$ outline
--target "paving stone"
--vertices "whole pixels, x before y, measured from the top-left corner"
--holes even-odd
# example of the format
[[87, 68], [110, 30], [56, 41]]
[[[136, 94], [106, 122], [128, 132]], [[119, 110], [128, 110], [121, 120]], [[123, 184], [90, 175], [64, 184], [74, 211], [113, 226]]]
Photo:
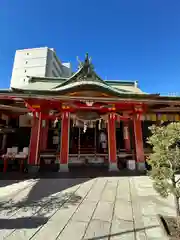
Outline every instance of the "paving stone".
[[155, 239], [161, 240], [159, 239], [163, 240], [161, 239], [165, 240], [167, 239], [166, 236], [164, 236], [163, 232], [161, 228], [162, 227], [155, 227], [157, 228], [152, 228], [146, 229], [146, 232], [148, 240], [152, 239], [157, 240]]
[[65, 203], [50, 219], [42, 228], [38, 231], [37, 232], [32, 239], [36, 240], [48, 238], [46, 239], [50, 240], [54, 240], [63, 230], [66, 226], [66, 225], [73, 215], [78, 209], [81, 205], [81, 203], [93, 186], [93, 183], [94, 185], [95, 181], [90, 181], [81, 185], [79, 189], [76, 191], [76, 195], [79, 196], [81, 196], [81, 200], [72, 204], [70, 200]]
[[102, 193], [101, 197], [101, 201], [102, 201], [114, 202], [114, 200], [115, 202], [116, 192], [118, 181], [114, 181], [110, 180], [112, 181], [108, 181], [105, 187], [105, 188]]
[[[52, 179], [30, 180], [13, 184], [6, 187], [0, 187], [0, 196], [2, 191], [3, 198], [0, 197], [0, 218], [7, 221], [8, 227], [1, 227], [5, 222], [0, 225], [0, 239], [15, 240], [44, 240], [42, 239], [54, 240], [58, 237], [59, 240], [68, 239], [73, 239], [77, 240], [97, 238], [99, 240], [113, 239], [130, 240], [167, 240], [160, 227], [157, 217], [157, 213], [169, 215], [174, 215], [175, 211], [173, 198], [163, 199], [153, 190], [151, 180], [144, 175], [139, 177], [108, 177], [92, 179]], [[26, 227], [22, 229], [22, 221]], [[10, 227], [11, 224], [18, 227]], [[32, 219], [34, 224], [31, 227]]]
[[[37, 217], [38, 217], [42, 216], [43, 218], [48, 220], [57, 210], [57, 208], [61, 207], [65, 201], [69, 199], [71, 197], [73, 198], [77, 196], [79, 198], [76, 200], [80, 200], [78, 195], [73, 195], [73, 194], [79, 187], [79, 185], [77, 185], [58, 193], [52, 194], [51, 196], [47, 197], [34, 205], [27, 207], [27, 210], [22, 208], [22, 209], [15, 214], [16, 218], [32, 217], [33, 215], [33, 221], [35, 221]], [[28, 239], [33, 236], [33, 235], [41, 226], [42, 225], [32, 228], [24, 228], [8, 231], [7, 232], [4, 236], [8, 235], [8, 239], [13, 239], [15, 235], [17, 238], [22, 239]], [[24, 226], [27, 225], [25, 221]], [[70, 203], [71, 205], [71, 200]]]
[[118, 199], [117, 199], [115, 203], [114, 214], [114, 218], [118, 219], [127, 220], [131, 221], [133, 218], [132, 211], [132, 207], [130, 202], [125, 202]]
[[37, 228], [36, 233], [32, 238], [34, 240], [41, 240], [45, 239], [52, 240], [56, 239], [60, 232], [62, 232], [69, 220], [72, 216], [75, 211], [76, 211], [77, 207], [76, 205], [69, 207], [65, 208], [61, 208], [44, 226], [40, 229], [38, 230]]
[[137, 194], [137, 191], [135, 187], [134, 180], [135, 179], [131, 178], [129, 179], [130, 183], [131, 198], [132, 210], [133, 216], [135, 229], [142, 229], [144, 228], [144, 224], [142, 219], [142, 215], [140, 199]]
[[144, 216], [155, 215], [157, 214], [156, 209], [156, 205], [154, 204], [148, 204], [148, 201], [144, 203], [142, 201], [141, 204], [141, 211]]
[[117, 191], [117, 196], [116, 198], [126, 202], [129, 201], [130, 201], [130, 195], [129, 186], [129, 182], [128, 178], [124, 178], [123, 177], [119, 178], [119, 179]]
[[110, 239], [111, 240], [135, 240], [134, 234], [132, 231], [131, 233], [127, 233], [121, 234], [118, 236], [119, 235], [115, 236], [111, 236]]
[[94, 219], [104, 221], [111, 222], [112, 218], [113, 210], [113, 203], [100, 201], [98, 204], [96, 209], [92, 218], [94, 221]]
[[84, 201], [79, 207], [75, 213], [72, 218], [72, 221], [78, 221], [89, 222], [95, 209], [97, 204], [96, 202], [92, 202]]
[[88, 223], [86, 222], [71, 221], [63, 231], [59, 237], [58, 236], [57, 240], [65, 240], [70, 239], [77, 240], [81, 240], [84, 235], [86, 228]]
[[86, 197], [86, 199], [84, 200], [98, 202], [100, 200], [102, 193], [103, 189], [104, 191], [105, 186], [107, 183], [107, 182], [106, 178], [98, 178], [97, 180], [96, 178], [96, 183], [93, 188]]
[[147, 216], [142, 216], [142, 218], [144, 225], [145, 229], [147, 227], [153, 226], [151, 225], [155, 226], [159, 226], [160, 225], [157, 215], [151, 215]]
[[92, 239], [93, 240], [93, 238], [100, 240], [108, 240], [110, 229], [110, 224], [111, 226], [110, 222], [103, 221], [99, 220], [91, 220], [91, 221], [88, 227], [84, 238], [82, 239], [84, 240], [88, 240]]
[[[127, 239], [130, 239], [130, 237], [134, 236], [134, 229], [133, 220], [129, 221], [120, 219], [121, 218], [116, 218], [116, 219], [114, 218], [112, 222], [111, 231], [110, 230], [110, 235], [113, 240], [124, 238], [127, 236]], [[134, 238], [135, 237], [131, 238], [133, 240]]]
[[[159, 196], [157, 196], [155, 191], [151, 188], [151, 192], [149, 191], [144, 189], [144, 193], [142, 195], [142, 188], [145, 188], [142, 184], [138, 186], [137, 181], [140, 179], [134, 179], [133, 182], [131, 178], [131, 183], [132, 203], [134, 214], [135, 222], [136, 234], [138, 231], [138, 229], [144, 228], [144, 232], [146, 236], [147, 240], [160, 239], [158, 240], [162, 239], [165, 240], [166, 238], [163, 233], [160, 227], [159, 222], [157, 218], [156, 206], [155, 202], [156, 202]], [[143, 198], [143, 196], [148, 196], [147, 198]], [[152, 186], [151, 182], [148, 184]], [[147, 194], [150, 192], [152, 194]], [[135, 203], [136, 199], [138, 201]], [[148, 180], [149, 182], [149, 178], [147, 178]], [[137, 203], [140, 202], [140, 204]]]
[[140, 231], [135, 231], [135, 234], [136, 238], [134, 239], [139, 240], [149, 240], [147, 237], [145, 230], [138, 230]]

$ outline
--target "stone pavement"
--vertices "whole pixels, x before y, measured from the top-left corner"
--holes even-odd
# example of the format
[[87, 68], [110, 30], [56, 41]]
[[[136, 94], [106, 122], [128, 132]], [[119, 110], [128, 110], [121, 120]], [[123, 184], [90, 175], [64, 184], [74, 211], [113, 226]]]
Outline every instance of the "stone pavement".
[[15, 240], [24, 240], [28, 239], [37, 240], [72, 240], [132, 240], [166, 240], [160, 227], [156, 214], [159, 213], [169, 215], [175, 214], [172, 197], [166, 200], [159, 197], [152, 187], [151, 180], [145, 176], [139, 177], [102, 177], [91, 179], [85, 179], [81, 178], [77, 179], [32, 179], [24, 181], [16, 182], [5, 180], [0, 180], [0, 239]]

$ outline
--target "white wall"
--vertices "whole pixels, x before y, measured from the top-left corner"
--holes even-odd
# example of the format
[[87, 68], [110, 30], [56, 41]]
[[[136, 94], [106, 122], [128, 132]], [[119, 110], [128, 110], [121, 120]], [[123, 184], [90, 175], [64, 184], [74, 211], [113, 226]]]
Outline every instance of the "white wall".
[[63, 76], [62, 72], [62, 68], [57, 64], [56, 59], [53, 58], [49, 61], [47, 71], [47, 75], [50, 77], [61, 77]]
[[49, 49], [48, 53], [47, 62], [47, 70], [46, 75], [49, 77], [63, 77], [62, 64], [56, 55], [55, 51], [50, 49]]
[[71, 76], [72, 72], [70, 63], [63, 63], [63, 65], [56, 55], [55, 51], [46, 47], [42, 48], [35, 48], [31, 49], [17, 50], [15, 56], [13, 68], [11, 82], [11, 87], [15, 87], [19, 88], [23, 87], [24, 84], [28, 84], [28, 80], [27, 76], [51, 77], [67, 77]]
[[41, 57], [43, 58], [38, 57], [36, 58], [31, 58], [27, 59], [26, 57], [26, 59], [17, 57], [15, 60], [14, 65], [14, 69], [19, 69], [23, 68], [25, 69], [34, 67], [45, 66], [46, 64], [46, 58]]
[[16, 87], [20, 86], [26, 82], [26, 76], [40, 76], [42, 77], [46, 75], [46, 68], [47, 56], [48, 48], [36, 48], [38, 49], [33, 49], [17, 50], [15, 56], [13, 69], [12, 74], [11, 83], [11, 87], [15, 86]]

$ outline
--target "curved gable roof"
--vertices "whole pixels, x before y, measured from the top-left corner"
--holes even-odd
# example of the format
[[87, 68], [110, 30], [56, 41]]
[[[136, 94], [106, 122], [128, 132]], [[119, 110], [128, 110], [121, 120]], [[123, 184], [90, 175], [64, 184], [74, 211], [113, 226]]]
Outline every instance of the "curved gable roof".
[[78, 71], [68, 78], [50, 78], [34, 77], [30, 77], [29, 82], [20, 89], [13, 88], [14, 91], [18, 90], [28, 92], [38, 91], [41, 92], [47, 92], [51, 93], [52, 92], [56, 93], [55, 92], [63, 94], [68, 92], [80, 90], [84, 89], [88, 90], [90, 89], [95, 90], [97, 89], [107, 93], [107, 92], [112, 95], [130, 94], [134, 94], [144, 93], [139, 89], [134, 87], [134, 83], [132, 81], [131, 83], [125, 82], [128, 84], [122, 84], [119, 82], [115, 82], [117, 83], [110, 81], [105, 81], [100, 78], [94, 70], [93, 66], [87, 54], [84, 62], [80, 64]]

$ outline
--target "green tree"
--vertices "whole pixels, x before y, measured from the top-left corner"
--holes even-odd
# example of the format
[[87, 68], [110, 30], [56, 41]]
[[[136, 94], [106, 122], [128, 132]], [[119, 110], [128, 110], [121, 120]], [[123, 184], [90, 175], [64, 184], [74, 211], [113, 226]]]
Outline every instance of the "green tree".
[[152, 134], [148, 139], [148, 143], [152, 146], [152, 150], [153, 150], [148, 159], [148, 163], [151, 167], [149, 174], [153, 181], [153, 185], [155, 189], [161, 196], [165, 198], [172, 194], [174, 197], [177, 217], [180, 216], [180, 206], [179, 202], [180, 198], [180, 178], [178, 178], [176, 174], [179, 172], [180, 168], [180, 122], [175, 123], [171, 123], [166, 126], [158, 126], [154, 125], [149, 128]]

